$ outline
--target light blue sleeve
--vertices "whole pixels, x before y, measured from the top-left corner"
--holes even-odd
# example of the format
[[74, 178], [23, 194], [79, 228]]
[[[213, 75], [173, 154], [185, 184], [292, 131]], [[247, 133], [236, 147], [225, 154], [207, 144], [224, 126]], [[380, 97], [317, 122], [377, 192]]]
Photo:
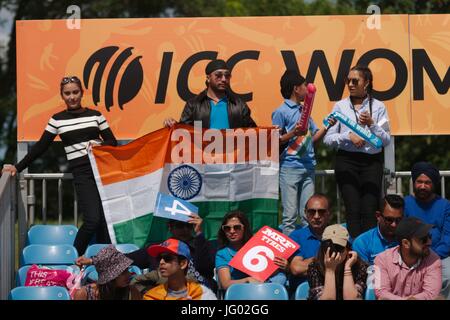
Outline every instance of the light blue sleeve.
[[228, 265], [231, 260], [231, 258], [227, 252], [226, 248], [219, 250], [216, 254], [215, 265], [217, 270], [224, 267], [229, 267], [229, 265]]
[[319, 132], [319, 129], [311, 117], [309, 120], [309, 128], [312, 136], [313, 134], [313, 137], [318, 130]]
[[376, 119], [372, 119], [374, 120], [374, 124], [371, 126], [369, 128], [372, 133], [381, 139], [383, 146], [387, 146], [390, 142], [391, 137], [390, 134], [390, 126], [389, 119], [385, 105], [381, 101], [375, 100], [374, 103], [376, 103], [379, 109], [379, 111]]
[[357, 252], [359, 258], [360, 258], [366, 262], [369, 263], [370, 255], [367, 249], [368, 249], [363, 237], [359, 236], [354, 240], [354, 241], [352, 245], [352, 249]]
[[272, 114], [272, 124], [275, 125], [279, 126], [280, 129], [285, 129], [284, 117], [282, 113], [279, 109], [276, 109]]
[[[342, 144], [346, 141], [350, 140], [349, 136], [349, 132], [345, 132], [341, 133], [341, 123], [338, 121], [335, 125], [329, 128], [326, 134], [323, 139], [323, 143], [331, 147], [337, 147], [341, 144]], [[338, 103], [336, 103], [332, 111], [333, 112], [337, 111], [342, 113]]]

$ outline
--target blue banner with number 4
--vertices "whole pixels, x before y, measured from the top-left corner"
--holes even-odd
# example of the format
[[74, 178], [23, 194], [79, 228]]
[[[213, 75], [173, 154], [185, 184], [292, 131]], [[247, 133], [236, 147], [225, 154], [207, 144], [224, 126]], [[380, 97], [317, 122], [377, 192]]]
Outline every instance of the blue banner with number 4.
[[154, 212], [154, 216], [156, 216], [186, 222], [190, 219], [189, 215], [191, 214], [198, 215], [198, 208], [192, 204], [184, 200], [162, 193], [158, 193], [155, 207]]

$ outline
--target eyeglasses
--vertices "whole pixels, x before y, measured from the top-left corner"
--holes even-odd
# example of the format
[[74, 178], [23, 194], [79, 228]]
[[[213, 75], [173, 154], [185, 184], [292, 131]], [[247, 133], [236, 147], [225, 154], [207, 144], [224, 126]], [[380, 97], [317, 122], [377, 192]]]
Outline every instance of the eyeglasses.
[[218, 73], [213, 73], [214, 77], [217, 79], [222, 79], [222, 77], [226, 77], [224, 78], [229, 79], [231, 78], [231, 73], [227, 72], [223, 73], [221, 72], [216, 72]]
[[427, 234], [427, 235], [419, 239], [422, 243], [422, 244], [426, 244], [427, 243], [430, 238], [431, 240], [431, 234]]
[[399, 224], [402, 219], [402, 217], [398, 218], [387, 217], [383, 215], [380, 216], [385, 220], [383, 221], [388, 222], [386, 223], [391, 224], [395, 222], [397, 224]]
[[235, 225], [224, 225], [221, 227], [224, 232], [226, 232], [226, 233], [231, 231], [232, 228], [235, 231], [239, 231], [243, 230], [243, 227], [245, 227], [241, 224], [237, 224]]
[[328, 210], [323, 208], [319, 209], [318, 209], [308, 208], [310, 209], [306, 209], [307, 216], [308, 215], [313, 216], [317, 213], [321, 216], [326, 215], [324, 214], [328, 212]]
[[347, 78], [345, 81], [348, 86], [350, 83], [354, 85], [358, 85], [359, 81], [359, 79], [355, 78]]
[[168, 253], [163, 253], [158, 256], [158, 261], [161, 261], [162, 258], [166, 263], [170, 263], [174, 261], [177, 257], [176, 255]]
[[64, 85], [72, 82], [81, 83], [81, 82], [78, 77], [74, 76], [70, 77], [64, 77], [61, 81], [61, 85]]

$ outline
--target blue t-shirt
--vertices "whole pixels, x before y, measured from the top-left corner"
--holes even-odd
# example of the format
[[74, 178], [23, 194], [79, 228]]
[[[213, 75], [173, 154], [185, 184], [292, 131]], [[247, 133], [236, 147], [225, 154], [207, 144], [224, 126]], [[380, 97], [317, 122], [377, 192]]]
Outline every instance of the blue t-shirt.
[[[301, 246], [294, 254], [294, 256], [300, 256], [305, 259], [308, 259], [316, 256], [320, 247], [321, 239], [314, 235], [311, 230], [309, 226], [307, 226], [300, 229], [295, 230], [288, 236], [295, 242]], [[289, 278], [289, 282], [290, 290], [294, 291], [300, 283], [306, 281], [307, 277], [301, 277], [290, 275]]]
[[448, 200], [436, 195], [436, 196], [430, 203], [421, 203], [413, 196], [410, 195], [405, 198], [405, 216], [411, 216], [419, 219], [428, 224], [432, 224], [434, 225], [431, 231], [432, 241], [432, 249], [443, 259], [450, 255], [450, 203]]
[[237, 280], [242, 279], [248, 277], [248, 275], [230, 266], [229, 263], [235, 255], [236, 255], [237, 251], [230, 247], [225, 247], [218, 251], [217, 250], [215, 262], [216, 268], [217, 271], [222, 268], [226, 267], [230, 269], [231, 280]]
[[[313, 135], [319, 130], [310, 116], [308, 134], [304, 137], [301, 146], [295, 149], [299, 152], [295, 154], [288, 153], [289, 146], [294, 146], [298, 137], [294, 137], [290, 140], [280, 156], [280, 166], [313, 170], [316, 164], [313, 142]], [[285, 99], [282, 105], [272, 113], [272, 124], [279, 126], [282, 131], [288, 132], [294, 129], [295, 126], [300, 119], [302, 106], [297, 104], [289, 99]]]
[[295, 230], [288, 236], [293, 240], [301, 247], [294, 254], [294, 256], [300, 256], [304, 258], [304, 259], [308, 259], [317, 255], [321, 243], [321, 239], [314, 235], [311, 230], [309, 226], [307, 226], [300, 229]]
[[210, 128], [213, 129], [228, 129], [230, 128], [229, 124], [228, 113], [227, 103], [228, 105], [227, 97], [224, 97], [217, 102], [217, 104], [215, 104], [213, 100], [209, 99], [211, 109], [210, 116]]
[[354, 241], [352, 245], [352, 249], [358, 253], [358, 257], [372, 265], [374, 264], [374, 260], [377, 255], [382, 252], [389, 248], [394, 247], [398, 245], [398, 241], [389, 242], [382, 236], [378, 226], [359, 235]]

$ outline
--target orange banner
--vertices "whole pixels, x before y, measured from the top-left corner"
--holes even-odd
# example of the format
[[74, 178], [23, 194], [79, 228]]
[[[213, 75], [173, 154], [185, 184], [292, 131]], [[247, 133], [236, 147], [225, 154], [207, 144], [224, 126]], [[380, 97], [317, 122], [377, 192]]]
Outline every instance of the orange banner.
[[17, 21], [17, 59], [18, 141], [33, 141], [39, 138], [49, 118], [65, 107], [59, 93], [59, 82], [63, 76], [76, 75], [81, 78], [85, 89], [83, 105], [99, 110], [104, 114], [118, 139], [134, 139], [161, 127], [164, 118], [169, 116], [179, 119], [186, 100], [205, 89], [205, 65], [213, 58], [225, 59], [233, 67], [232, 90], [246, 100], [258, 125], [266, 126], [271, 124], [271, 114], [282, 102], [279, 80], [286, 68], [298, 68], [317, 89], [312, 117], [318, 125], [330, 111], [336, 101], [349, 95], [343, 82], [350, 67], [359, 63], [368, 63], [374, 74], [375, 97], [385, 102], [391, 119], [392, 132], [397, 135], [424, 134], [450, 134], [450, 128], [447, 124], [448, 92], [450, 77], [448, 58], [450, 15], [380, 15], [379, 29], [370, 28], [367, 21], [371, 16], [246, 17], [218, 18], [81, 19], [81, 29], [69, 29], [63, 20]]

